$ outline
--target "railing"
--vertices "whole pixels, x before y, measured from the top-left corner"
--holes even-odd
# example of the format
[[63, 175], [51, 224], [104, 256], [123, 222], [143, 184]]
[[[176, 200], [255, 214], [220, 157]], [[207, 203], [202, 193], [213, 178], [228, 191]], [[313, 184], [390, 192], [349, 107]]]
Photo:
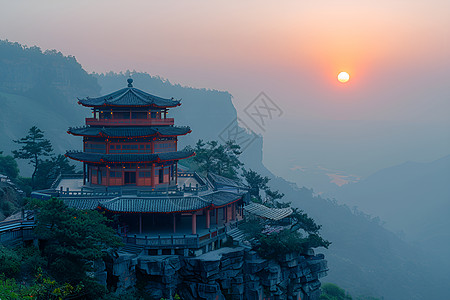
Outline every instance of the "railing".
[[179, 172], [177, 176], [180, 177], [194, 177], [194, 173], [196, 172], [189, 171], [185, 171], [183, 172]]
[[33, 220], [21, 221], [23, 220], [12, 220], [14, 221], [4, 222], [0, 223], [0, 244], [7, 243], [19, 240], [33, 239], [33, 230], [35, 226], [35, 221]]
[[154, 236], [147, 236], [141, 237], [136, 235], [130, 236], [123, 236], [124, 243], [132, 244], [137, 245], [144, 246], [148, 248], [186, 248], [197, 249], [203, 246], [213, 242], [220, 238], [225, 237], [226, 227], [221, 227], [221, 228], [214, 230], [208, 232], [208, 233], [201, 236], [197, 235], [178, 235], [160, 236], [162, 235]]
[[116, 196], [120, 196], [123, 194], [119, 191], [107, 191], [103, 192], [83, 191], [70, 191], [65, 190], [67, 191], [59, 191], [58, 196], [61, 197], [103, 197]]
[[31, 193], [32, 198], [43, 199], [48, 199], [52, 197], [116, 197], [126, 195], [142, 197], [165, 196], [183, 196], [183, 191], [175, 186], [162, 190], [149, 190], [129, 189], [115, 188], [111, 190], [107, 188], [100, 190], [67, 190], [62, 189], [58, 190], [51, 189], [35, 191]]
[[183, 185], [183, 186], [179, 188], [179, 191], [195, 193], [208, 190], [208, 186], [207, 184], [201, 176], [196, 172], [191, 171], [187, 171], [185, 172], [181, 172], [176, 176], [184, 178], [191, 177], [195, 178], [195, 180], [200, 183], [193, 186], [191, 185], [193, 184], [189, 184], [189, 186]]
[[126, 243], [144, 246], [148, 246], [150, 248], [174, 248], [178, 247], [189, 248], [199, 248], [199, 239], [198, 235], [186, 236], [187, 235], [181, 236], [169, 236], [163, 237], [159, 236], [155, 237], [147, 237], [149, 236], [142, 237], [138, 237], [136, 235], [132, 236], [123, 237], [123, 241]]
[[174, 125], [174, 118], [158, 119], [102, 119], [90, 118], [86, 118], [86, 125], [103, 126], [127, 125], [151, 125], [155, 126], [168, 125]]
[[197, 183], [195, 186], [193, 186], [190, 184], [189, 186], [183, 185], [183, 186], [179, 188], [179, 191], [191, 193], [197, 193], [201, 191], [205, 191], [208, 190], [208, 186], [204, 185], [199, 186]]

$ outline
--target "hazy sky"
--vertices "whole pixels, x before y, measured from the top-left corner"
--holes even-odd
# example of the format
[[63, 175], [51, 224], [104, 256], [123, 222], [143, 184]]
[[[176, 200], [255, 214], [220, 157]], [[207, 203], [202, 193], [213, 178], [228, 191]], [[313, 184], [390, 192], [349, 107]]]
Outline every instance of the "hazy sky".
[[[326, 167], [364, 176], [378, 169], [409, 160], [428, 161], [450, 154], [450, 123], [448, 115], [450, 110], [450, 0], [310, 1], [79, 1], [17, 1], [0, 1], [0, 38], [48, 49], [56, 49], [76, 57], [86, 70], [96, 72], [132, 70], [143, 71], [164, 77], [175, 83], [230, 91], [242, 119], [251, 127], [258, 131], [242, 111], [262, 90], [283, 109], [283, 115], [266, 126], [264, 151], [266, 164], [281, 175], [289, 165]], [[337, 83], [336, 76], [341, 70], [348, 71], [352, 79], [346, 84]]]

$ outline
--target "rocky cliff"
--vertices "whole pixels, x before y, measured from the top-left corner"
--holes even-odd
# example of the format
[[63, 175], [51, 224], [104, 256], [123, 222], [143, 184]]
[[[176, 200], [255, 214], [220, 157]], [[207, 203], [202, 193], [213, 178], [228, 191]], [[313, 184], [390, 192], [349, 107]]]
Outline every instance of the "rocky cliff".
[[327, 263], [322, 254], [315, 255], [312, 249], [305, 254], [291, 253], [279, 261], [267, 260], [260, 257], [255, 251], [241, 247], [225, 247], [196, 257], [186, 257], [171, 255], [153, 256], [120, 252], [114, 257], [110, 257], [106, 264], [98, 264], [97, 278], [104, 284], [108, 284], [119, 294], [126, 291], [135, 290], [153, 299], [170, 298], [177, 294], [183, 299], [303, 299], [319, 299], [320, 293], [320, 278], [327, 274]]

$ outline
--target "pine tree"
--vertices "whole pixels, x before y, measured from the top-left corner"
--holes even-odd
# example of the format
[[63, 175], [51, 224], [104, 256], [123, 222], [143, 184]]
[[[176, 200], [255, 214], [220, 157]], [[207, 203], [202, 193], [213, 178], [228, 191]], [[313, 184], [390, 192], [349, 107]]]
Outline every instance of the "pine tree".
[[53, 150], [50, 141], [44, 138], [44, 132], [35, 126], [29, 129], [28, 134], [26, 137], [13, 141], [16, 143], [23, 146], [18, 150], [11, 151], [15, 158], [24, 159], [29, 160], [29, 164], [33, 165], [34, 169], [32, 176], [32, 187], [35, 188], [35, 178], [37, 170], [41, 161], [41, 157], [46, 156], [50, 156]]

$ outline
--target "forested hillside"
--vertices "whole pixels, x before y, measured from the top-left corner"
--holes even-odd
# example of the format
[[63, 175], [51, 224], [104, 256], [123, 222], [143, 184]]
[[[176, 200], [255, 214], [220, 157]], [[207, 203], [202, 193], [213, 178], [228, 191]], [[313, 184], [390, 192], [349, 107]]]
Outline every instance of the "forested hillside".
[[430, 254], [437, 255], [443, 259], [442, 263], [450, 264], [450, 220], [447, 215], [450, 210], [450, 187], [448, 181], [450, 174], [450, 155], [429, 163], [408, 162], [381, 170], [358, 183], [343, 186], [337, 193], [337, 198], [340, 202], [345, 203], [352, 207], [356, 206], [366, 212], [379, 217], [386, 227], [403, 236], [408, 241], [418, 244]]
[[[65, 56], [55, 50], [42, 52], [38, 47], [26, 47], [19, 44], [0, 40], [0, 150], [8, 154], [16, 146], [12, 141], [24, 136], [30, 127], [35, 125], [42, 129], [52, 142], [57, 153], [62, 153], [68, 148], [80, 148], [81, 144], [79, 140], [69, 137], [66, 131], [69, 126], [83, 125], [83, 117], [90, 115], [88, 111], [82, 109], [76, 102], [76, 97], [94, 96], [99, 94], [100, 88], [95, 77], [88, 74], [72, 56]], [[27, 164], [18, 161], [23, 173], [28, 174], [30, 170]]]

